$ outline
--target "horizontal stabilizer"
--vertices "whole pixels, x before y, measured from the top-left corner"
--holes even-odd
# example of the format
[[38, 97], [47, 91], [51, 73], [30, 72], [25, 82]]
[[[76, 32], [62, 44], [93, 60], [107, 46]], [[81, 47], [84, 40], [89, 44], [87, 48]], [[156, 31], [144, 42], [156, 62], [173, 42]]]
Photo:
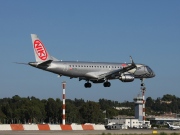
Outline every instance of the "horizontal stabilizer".
[[53, 60], [49, 60], [47, 61], [46, 61], [42, 63], [38, 64], [39, 67], [39, 65], [42, 66], [49, 66]]
[[28, 63], [24, 63], [18, 62], [12, 62], [18, 64], [28, 65]]

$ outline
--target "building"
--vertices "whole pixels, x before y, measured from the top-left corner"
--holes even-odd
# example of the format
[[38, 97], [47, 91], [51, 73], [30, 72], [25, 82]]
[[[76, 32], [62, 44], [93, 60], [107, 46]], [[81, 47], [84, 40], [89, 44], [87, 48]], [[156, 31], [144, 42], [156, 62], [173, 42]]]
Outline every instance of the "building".
[[[112, 123], [116, 124], [123, 125], [129, 128], [151, 128], [151, 126], [150, 121], [146, 121], [145, 118], [145, 105], [144, 96], [142, 96], [138, 95], [135, 99], [134, 97], [135, 109], [135, 116], [129, 116], [121, 115], [117, 116], [113, 119], [108, 119], [108, 124]], [[125, 109], [129, 109], [128, 107]]]
[[114, 109], [119, 110], [130, 110], [132, 108], [130, 107], [114, 107]]
[[146, 116], [149, 121], [150, 119], [152, 125], [153, 124], [157, 124], [166, 125], [166, 122], [170, 122], [174, 124], [175, 125], [180, 125], [180, 116], [179, 118], [180, 115], [179, 114], [171, 113], [165, 113], [165, 114], [158, 116], [151, 115], [147, 116]]
[[135, 98], [134, 97], [135, 109], [135, 119], [138, 119], [139, 121], [143, 121], [143, 97], [139, 95]]
[[150, 121], [145, 121], [145, 124], [143, 124], [143, 121], [139, 121], [138, 119], [134, 119], [132, 118], [130, 119], [124, 118], [120, 119], [108, 119], [108, 123], [112, 123], [122, 125], [128, 126], [126, 127], [131, 128], [151, 128]]

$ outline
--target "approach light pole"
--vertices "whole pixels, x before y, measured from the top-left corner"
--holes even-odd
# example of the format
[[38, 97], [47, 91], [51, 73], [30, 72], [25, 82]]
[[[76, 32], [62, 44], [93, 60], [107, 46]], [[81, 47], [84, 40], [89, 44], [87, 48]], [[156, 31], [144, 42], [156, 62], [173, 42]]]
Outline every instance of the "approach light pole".
[[65, 92], [66, 82], [64, 80], [62, 83], [63, 91], [62, 99], [63, 98], [62, 112], [62, 124], [65, 125]]

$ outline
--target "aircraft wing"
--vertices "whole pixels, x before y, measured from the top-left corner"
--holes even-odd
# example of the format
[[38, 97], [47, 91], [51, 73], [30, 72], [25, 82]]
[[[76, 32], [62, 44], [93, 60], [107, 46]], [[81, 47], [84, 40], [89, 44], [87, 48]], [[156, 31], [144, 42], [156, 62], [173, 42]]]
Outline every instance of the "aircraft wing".
[[131, 61], [131, 64], [126, 66], [126, 67], [121, 68], [116, 70], [105, 73], [98, 76], [98, 80], [100, 80], [104, 78], [109, 79], [107, 78], [111, 78], [111, 76], [120, 75], [123, 73], [124, 73], [134, 68], [136, 68], [136, 65], [132, 59], [132, 57], [130, 57]]

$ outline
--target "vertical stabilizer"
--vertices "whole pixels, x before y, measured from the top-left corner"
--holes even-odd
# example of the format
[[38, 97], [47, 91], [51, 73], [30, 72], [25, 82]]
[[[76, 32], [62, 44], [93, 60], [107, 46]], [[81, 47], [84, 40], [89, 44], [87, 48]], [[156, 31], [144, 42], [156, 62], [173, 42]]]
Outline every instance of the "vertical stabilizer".
[[52, 60], [52, 58], [48, 53], [45, 47], [36, 34], [31, 34], [32, 42], [35, 56], [36, 62], [41, 63], [46, 62], [44, 61]]

